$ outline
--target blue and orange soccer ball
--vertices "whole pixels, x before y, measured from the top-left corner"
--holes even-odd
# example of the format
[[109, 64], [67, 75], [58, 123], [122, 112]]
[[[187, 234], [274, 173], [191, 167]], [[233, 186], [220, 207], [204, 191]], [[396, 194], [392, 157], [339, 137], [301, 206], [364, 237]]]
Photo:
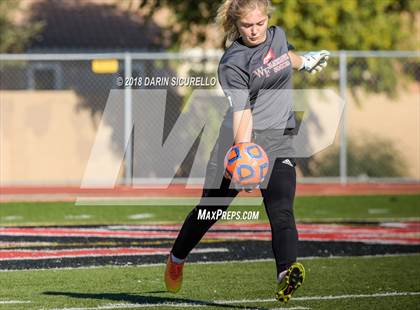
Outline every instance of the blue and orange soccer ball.
[[269, 163], [268, 158], [264, 150], [258, 145], [254, 143], [240, 143], [232, 146], [227, 153], [224, 160], [225, 172], [225, 176], [236, 184], [246, 187], [254, 187], [260, 184], [266, 176], [268, 172]]

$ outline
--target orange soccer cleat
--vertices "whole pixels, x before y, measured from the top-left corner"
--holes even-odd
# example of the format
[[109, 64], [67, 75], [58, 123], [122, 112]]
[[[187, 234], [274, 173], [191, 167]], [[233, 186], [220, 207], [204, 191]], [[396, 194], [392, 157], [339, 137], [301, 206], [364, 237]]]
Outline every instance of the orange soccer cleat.
[[176, 293], [181, 289], [183, 276], [183, 269], [184, 263], [174, 263], [172, 260], [172, 254], [170, 254], [167, 261], [165, 272], [165, 283], [166, 287], [169, 292]]

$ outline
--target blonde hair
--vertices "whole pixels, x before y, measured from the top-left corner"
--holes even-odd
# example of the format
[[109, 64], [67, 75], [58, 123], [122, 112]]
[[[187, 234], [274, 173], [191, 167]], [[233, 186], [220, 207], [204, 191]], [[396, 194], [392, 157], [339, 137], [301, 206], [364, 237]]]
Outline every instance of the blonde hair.
[[270, 16], [273, 9], [270, 0], [225, 0], [219, 8], [217, 12], [216, 23], [224, 30], [225, 34], [225, 46], [227, 47], [233, 43], [240, 35], [237, 29], [236, 22], [248, 12], [253, 9], [260, 8], [264, 9], [268, 16]]

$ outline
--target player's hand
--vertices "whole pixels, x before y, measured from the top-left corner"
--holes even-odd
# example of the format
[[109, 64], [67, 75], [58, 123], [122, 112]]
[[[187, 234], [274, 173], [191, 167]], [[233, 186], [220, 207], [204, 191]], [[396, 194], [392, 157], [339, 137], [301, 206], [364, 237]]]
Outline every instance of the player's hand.
[[330, 54], [330, 52], [326, 50], [321, 50], [323, 51], [315, 52], [310, 52], [301, 57], [303, 62], [301, 67], [300, 70], [305, 70], [311, 73], [312, 74], [314, 74], [321, 71], [327, 66], [327, 62], [329, 58]]
[[248, 193], [252, 192], [255, 189], [259, 189], [260, 187], [260, 185], [259, 184], [255, 185], [243, 185], [235, 183], [233, 185], [236, 190], [240, 192], [240, 191], [244, 191]]

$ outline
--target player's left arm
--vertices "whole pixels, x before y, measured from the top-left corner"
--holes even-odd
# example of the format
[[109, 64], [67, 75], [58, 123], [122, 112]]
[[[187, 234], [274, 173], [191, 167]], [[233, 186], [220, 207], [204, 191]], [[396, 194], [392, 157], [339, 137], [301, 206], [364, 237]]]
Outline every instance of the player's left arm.
[[253, 125], [253, 121], [252, 112], [250, 108], [247, 109], [233, 112], [233, 128], [234, 140], [234, 144], [246, 142], [251, 142], [252, 131]]
[[288, 51], [288, 54], [292, 64], [292, 68], [297, 70], [301, 67], [303, 63], [303, 59], [298, 55], [294, 52], [292, 51]]
[[330, 55], [329, 51], [324, 50], [316, 52], [310, 52], [302, 56], [301, 56], [290, 50], [289, 49], [288, 55], [291, 60], [293, 68], [299, 70], [299, 71], [304, 70], [309, 72], [312, 74], [322, 71], [327, 65], [327, 62]]

